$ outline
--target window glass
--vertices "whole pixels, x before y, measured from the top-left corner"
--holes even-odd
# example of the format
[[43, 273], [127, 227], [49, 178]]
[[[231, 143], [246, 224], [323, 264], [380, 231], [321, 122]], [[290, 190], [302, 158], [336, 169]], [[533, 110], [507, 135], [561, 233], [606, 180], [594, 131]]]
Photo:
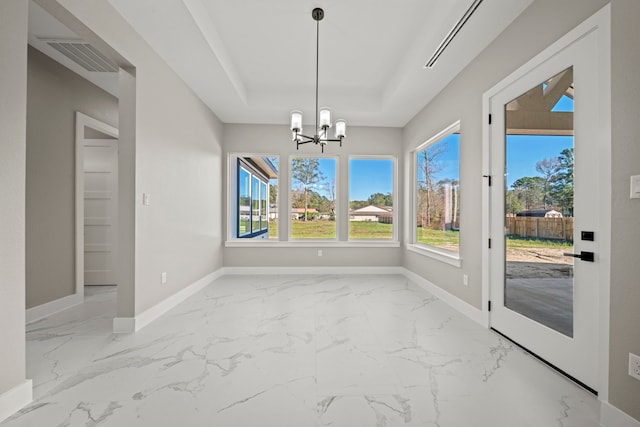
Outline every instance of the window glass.
[[336, 199], [336, 173], [337, 159], [325, 157], [296, 157], [291, 160], [291, 239], [336, 239], [336, 223], [335, 219]]
[[251, 174], [244, 168], [240, 166], [239, 177], [239, 193], [238, 213], [239, 217], [238, 226], [238, 236], [243, 236], [251, 233], [250, 217], [251, 219], [250, 203], [251, 197], [250, 180]]
[[268, 197], [267, 190], [268, 186], [266, 182], [261, 182], [260, 195], [260, 230], [266, 230], [268, 226], [268, 217], [267, 219], [268, 212], [267, 205]]
[[394, 160], [389, 158], [351, 158], [349, 164], [349, 239], [390, 240], [394, 238], [393, 226], [394, 198], [393, 192], [394, 186]]
[[251, 218], [252, 228], [252, 232], [256, 232], [260, 230], [260, 181], [257, 176], [254, 175], [252, 178], [252, 213]]
[[278, 204], [277, 192], [278, 174], [278, 158], [274, 156], [255, 155], [241, 156], [235, 155], [231, 157], [230, 170], [231, 176], [237, 177], [230, 185], [230, 207], [229, 212], [231, 216], [229, 222], [231, 238], [277, 238]]
[[415, 152], [415, 160], [417, 180], [415, 184], [416, 204], [416, 243], [434, 247], [459, 254], [460, 236], [460, 142], [459, 125], [456, 125], [424, 145]]

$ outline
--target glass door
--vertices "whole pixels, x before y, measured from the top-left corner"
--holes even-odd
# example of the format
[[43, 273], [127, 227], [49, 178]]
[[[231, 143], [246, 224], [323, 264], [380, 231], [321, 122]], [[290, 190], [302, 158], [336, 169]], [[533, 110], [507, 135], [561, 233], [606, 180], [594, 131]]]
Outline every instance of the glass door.
[[599, 204], [597, 163], [598, 77], [596, 60], [597, 36], [591, 32], [511, 82], [489, 99], [489, 106], [493, 119], [490, 128], [490, 169], [494, 182], [490, 190], [490, 211], [489, 226], [492, 245], [489, 251], [490, 269], [491, 327], [518, 343], [586, 386], [595, 390], [597, 383], [597, 346], [598, 244], [598, 208]]
[[505, 256], [505, 306], [514, 311], [569, 337], [573, 337], [573, 290], [574, 286], [573, 257], [565, 254], [573, 254], [574, 196], [573, 174], [574, 164], [574, 99], [573, 66], [543, 82], [506, 104], [504, 113], [506, 118], [505, 151], [505, 221], [504, 234]]

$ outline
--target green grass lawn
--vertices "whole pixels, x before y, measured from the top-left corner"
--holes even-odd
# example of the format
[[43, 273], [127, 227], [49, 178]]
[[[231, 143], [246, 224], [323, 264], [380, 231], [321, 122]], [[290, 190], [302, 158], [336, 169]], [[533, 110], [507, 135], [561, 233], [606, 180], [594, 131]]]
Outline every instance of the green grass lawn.
[[437, 230], [421, 227], [417, 227], [417, 241], [424, 244], [438, 247], [442, 247], [446, 249], [454, 249], [459, 246], [460, 232], [448, 230], [447, 231]]
[[[313, 220], [311, 221], [292, 221], [292, 238], [297, 239], [336, 239], [336, 221]], [[374, 222], [349, 221], [349, 239], [391, 240], [393, 236], [393, 225]], [[443, 231], [417, 227], [417, 239], [419, 243], [443, 248], [456, 250], [459, 246], [460, 231]], [[544, 239], [537, 239], [512, 236], [507, 236], [506, 243], [509, 248], [568, 248], [573, 246], [572, 242]], [[278, 221], [269, 221], [269, 238], [278, 239]]]
[[[292, 239], [336, 239], [336, 222], [325, 220], [313, 220], [311, 221], [292, 221]], [[349, 227], [350, 239], [389, 240], [393, 239], [393, 225], [374, 222], [361, 222], [351, 221]], [[277, 221], [269, 221], [269, 238], [278, 238], [278, 225]]]
[[388, 224], [375, 222], [353, 221], [349, 221], [349, 239], [364, 239], [387, 240], [391, 240], [393, 237], [393, 224]]
[[269, 238], [272, 239], [278, 239], [278, 221], [276, 220], [269, 220]]
[[293, 239], [336, 239], [336, 221], [320, 220], [312, 220], [310, 221], [291, 221], [292, 231], [291, 235]]

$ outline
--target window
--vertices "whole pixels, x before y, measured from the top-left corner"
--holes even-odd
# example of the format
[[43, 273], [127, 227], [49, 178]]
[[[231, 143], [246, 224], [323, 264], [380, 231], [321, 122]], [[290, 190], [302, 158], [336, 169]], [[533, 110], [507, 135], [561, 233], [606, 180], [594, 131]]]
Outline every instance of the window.
[[230, 188], [235, 188], [237, 196], [232, 204], [233, 208], [232, 217], [233, 230], [230, 237], [241, 238], [277, 238], [277, 227], [273, 225], [277, 220], [277, 188], [278, 158], [266, 156], [233, 156], [235, 161], [229, 163], [234, 165], [237, 172], [237, 181], [231, 183]]
[[291, 239], [337, 239], [335, 218], [336, 206], [336, 175], [337, 159], [326, 157], [296, 157], [291, 159], [291, 192], [290, 196], [291, 204], [291, 225], [290, 229]]
[[394, 240], [394, 167], [395, 163], [393, 158], [354, 157], [349, 160], [349, 240]]
[[415, 234], [414, 243], [438, 249], [455, 256], [459, 255], [460, 239], [460, 145], [459, 121], [452, 125], [422, 145], [414, 152], [415, 176]]

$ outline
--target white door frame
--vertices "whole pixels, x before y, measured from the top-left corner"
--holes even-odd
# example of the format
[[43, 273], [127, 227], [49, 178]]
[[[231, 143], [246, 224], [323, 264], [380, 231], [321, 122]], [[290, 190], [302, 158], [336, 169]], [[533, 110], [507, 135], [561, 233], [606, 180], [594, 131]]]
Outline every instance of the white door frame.
[[[600, 142], [598, 155], [600, 172], [602, 177], [599, 190], [604, 203], [600, 204], [598, 213], [600, 233], [599, 260], [601, 264], [599, 282], [598, 330], [598, 384], [599, 398], [604, 401], [608, 401], [609, 337], [610, 285], [609, 273], [610, 269], [610, 248], [611, 214], [610, 210], [611, 190], [611, 105], [610, 70], [611, 55], [610, 50], [610, 5], [607, 5], [483, 94], [483, 175], [488, 176], [491, 170], [490, 155], [490, 126], [488, 121], [491, 98], [544, 62], [587, 34], [597, 31], [598, 43], [597, 59], [598, 67], [598, 90], [601, 101], [598, 112], [600, 120], [599, 133], [596, 137]], [[490, 316], [488, 305], [491, 299], [490, 290], [491, 279], [489, 239], [491, 235], [490, 222], [490, 211], [491, 201], [488, 181], [486, 178], [483, 187], [483, 211], [482, 232], [483, 240], [482, 263], [484, 267], [482, 277], [482, 310], [485, 327], [490, 327]]]
[[84, 114], [80, 112], [76, 111], [75, 146], [75, 252], [75, 261], [76, 265], [75, 274], [75, 293], [82, 298], [84, 295], [84, 144], [84, 128], [88, 127], [118, 139], [118, 129]]

